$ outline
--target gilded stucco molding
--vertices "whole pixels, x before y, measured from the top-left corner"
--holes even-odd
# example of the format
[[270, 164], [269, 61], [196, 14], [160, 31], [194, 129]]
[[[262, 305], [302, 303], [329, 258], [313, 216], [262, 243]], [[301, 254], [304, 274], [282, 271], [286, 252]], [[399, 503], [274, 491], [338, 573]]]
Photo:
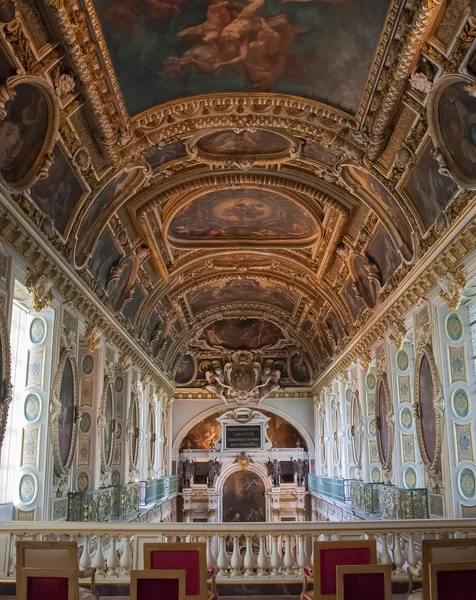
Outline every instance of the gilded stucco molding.
[[402, 94], [406, 82], [418, 58], [422, 46], [426, 39], [443, 0], [424, 0], [414, 20], [413, 24], [405, 42], [404, 47], [395, 70], [391, 77], [391, 82], [383, 97], [382, 103], [378, 111], [370, 136], [370, 143], [368, 153], [369, 160], [374, 161], [379, 157], [385, 142], [387, 127]]

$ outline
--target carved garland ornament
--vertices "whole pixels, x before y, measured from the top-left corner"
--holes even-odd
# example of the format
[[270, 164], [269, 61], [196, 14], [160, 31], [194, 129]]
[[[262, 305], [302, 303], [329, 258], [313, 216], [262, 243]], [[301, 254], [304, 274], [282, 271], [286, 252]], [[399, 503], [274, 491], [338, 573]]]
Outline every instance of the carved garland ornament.
[[[79, 386], [78, 369], [74, 352], [67, 348], [62, 351], [59, 362], [51, 397], [50, 410], [50, 422], [52, 433], [53, 446], [54, 466], [55, 475], [62, 478], [67, 476], [71, 468], [75, 454], [80, 416], [79, 403]], [[72, 393], [71, 403], [72, 413], [71, 437], [68, 451], [67, 452], [66, 460], [63, 460], [60, 450], [60, 439], [63, 434], [60, 425], [60, 420], [65, 421], [68, 417], [67, 407], [64, 402], [68, 400], [66, 395], [69, 391]], [[61, 397], [61, 391], [65, 369], [68, 361], [72, 372], [72, 390], [63, 389], [63, 398]]]
[[352, 451], [354, 462], [357, 470], [361, 470], [362, 466], [363, 433], [363, 423], [362, 412], [358, 390], [353, 390], [351, 402], [351, 429]]
[[[103, 392], [101, 399], [101, 405], [98, 418], [98, 426], [100, 442], [101, 456], [101, 469], [102, 473], [108, 473], [111, 468], [114, 454], [116, 439], [116, 403], [115, 390], [113, 380], [110, 376], [106, 376], [104, 380]], [[108, 430], [111, 437], [109, 447], [107, 448], [107, 441]], [[110, 408], [108, 406], [110, 400]]]
[[[384, 372], [379, 372], [377, 379], [375, 405], [375, 416], [377, 432], [377, 442], [380, 461], [383, 469], [385, 482], [389, 482], [391, 478], [394, 443], [394, 435], [395, 429], [393, 419], [393, 407], [390, 389], [388, 383], [387, 374]], [[380, 414], [384, 411], [388, 434], [387, 447], [386, 452], [382, 442], [382, 426]], [[381, 399], [384, 398], [385, 406], [381, 408]]]
[[7, 324], [3, 312], [0, 312], [0, 373], [1, 377], [0, 386], [0, 450], [2, 446], [5, 433], [8, 416], [9, 407], [13, 397], [13, 387], [11, 381], [11, 358], [9, 332]]
[[[415, 364], [414, 391], [414, 402], [413, 406], [416, 424], [416, 429], [419, 447], [421, 452], [422, 458], [432, 489], [434, 493], [439, 493], [441, 482], [441, 458], [443, 438], [444, 412], [444, 397], [436, 363], [431, 345], [425, 339], [422, 344], [418, 349]], [[432, 407], [434, 411], [435, 425], [435, 439], [434, 456], [431, 457], [426, 446], [424, 430], [422, 422], [423, 413], [422, 406], [422, 390], [420, 380], [420, 375], [424, 359], [428, 361], [431, 377], [433, 402]]]

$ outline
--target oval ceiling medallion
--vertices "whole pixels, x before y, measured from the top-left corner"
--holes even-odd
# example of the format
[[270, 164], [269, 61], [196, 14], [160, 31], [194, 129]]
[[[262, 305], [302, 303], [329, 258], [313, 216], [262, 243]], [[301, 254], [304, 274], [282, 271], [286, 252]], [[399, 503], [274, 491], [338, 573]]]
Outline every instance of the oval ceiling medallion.
[[287, 195], [250, 187], [242, 189], [227, 189], [209, 192], [189, 201], [174, 214], [164, 219], [169, 242], [172, 246], [180, 248], [201, 247], [233, 247], [242, 246], [244, 242], [250, 246], [268, 246], [274, 244], [281, 246], [306, 247], [312, 245], [319, 238], [320, 229], [317, 218], [297, 201], [291, 200]]
[[446, 327], [447, 335], [451, 341], [456, 342], [462, 338], [463, 334], [463, 325], [462, 321], [460, 317], [457, 313], [449, 313], [446, 319]]

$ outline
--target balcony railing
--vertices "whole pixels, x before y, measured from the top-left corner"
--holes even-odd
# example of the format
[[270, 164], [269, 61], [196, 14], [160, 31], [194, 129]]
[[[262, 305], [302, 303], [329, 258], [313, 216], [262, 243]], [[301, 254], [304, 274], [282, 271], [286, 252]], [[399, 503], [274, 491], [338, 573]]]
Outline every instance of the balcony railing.
[[144, 505], [156, 504], [176, 495], [178, 492], [178, 475], [169, 477], [149, 480], [141, 483], [143, 487], [141, 502]]
[[332, 523], [321, 522], [285, 523], [204, 523], [111, 523], [17, 522], [0, 524], [0, 578], [15, 578], [15, 544], [16, 540], [39, 539], [77, 540], [80, 547], [79, 565], [84, 569], [92, 565], [97, 568], [97, 581], [127, 582], [131, 568], [141, 567], [141, 548], [144, 541], [202, 541], [206, 543], [208, 566], [218, 566], [219, 579], [231, 581], [253, 578], [264, 581], [299, 580], [304, 567], [313, 563], [312, 542], [321, 539], [376, 539], [380, 564], [394, 565], [394, 579], [405, 580], [407, 567], [418, 567], [422, 539], [465, 537], [476, 537], [476, 520], [427, 520], [408, 521], [376, 521]]
[[346, 482], [349, 481], [339, 478], [334, 478], [317, 475], [308, 475], [308, 486], [311, 493], [319, 494], [328, 498], [342, 502], [344, 502], [348, 499], [346, 492]]
[[351, 504], [353, 509], [362, 511], [367, 515], [377, 515], [383, 519], [423, 519], [428, 518], [428, 491], [425, 489], [405, 489], [381, 483], [377, 484], [370, 483], [366, 483], [352, 479], [350, 488]]
[[68, 494], [68, 521], [97, 522], [109, 522], [121, 519], [127, 519], [132, 515], [139, 510], [139, 488], [138, 484], [123, 485], [105, 488], [96, 491], [88, 492], [72, 492]]

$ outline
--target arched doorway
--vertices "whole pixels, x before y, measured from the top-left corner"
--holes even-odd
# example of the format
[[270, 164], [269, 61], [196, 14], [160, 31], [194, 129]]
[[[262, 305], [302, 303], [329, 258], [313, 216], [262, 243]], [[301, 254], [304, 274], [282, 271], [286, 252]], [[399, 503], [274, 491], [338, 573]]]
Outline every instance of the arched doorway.
[[225, 481], [223, 488], [223, 522], [266, 522], [266, 510], [265, 487], [263, 482], [257, 474], [247, 470], [233, 472]]

